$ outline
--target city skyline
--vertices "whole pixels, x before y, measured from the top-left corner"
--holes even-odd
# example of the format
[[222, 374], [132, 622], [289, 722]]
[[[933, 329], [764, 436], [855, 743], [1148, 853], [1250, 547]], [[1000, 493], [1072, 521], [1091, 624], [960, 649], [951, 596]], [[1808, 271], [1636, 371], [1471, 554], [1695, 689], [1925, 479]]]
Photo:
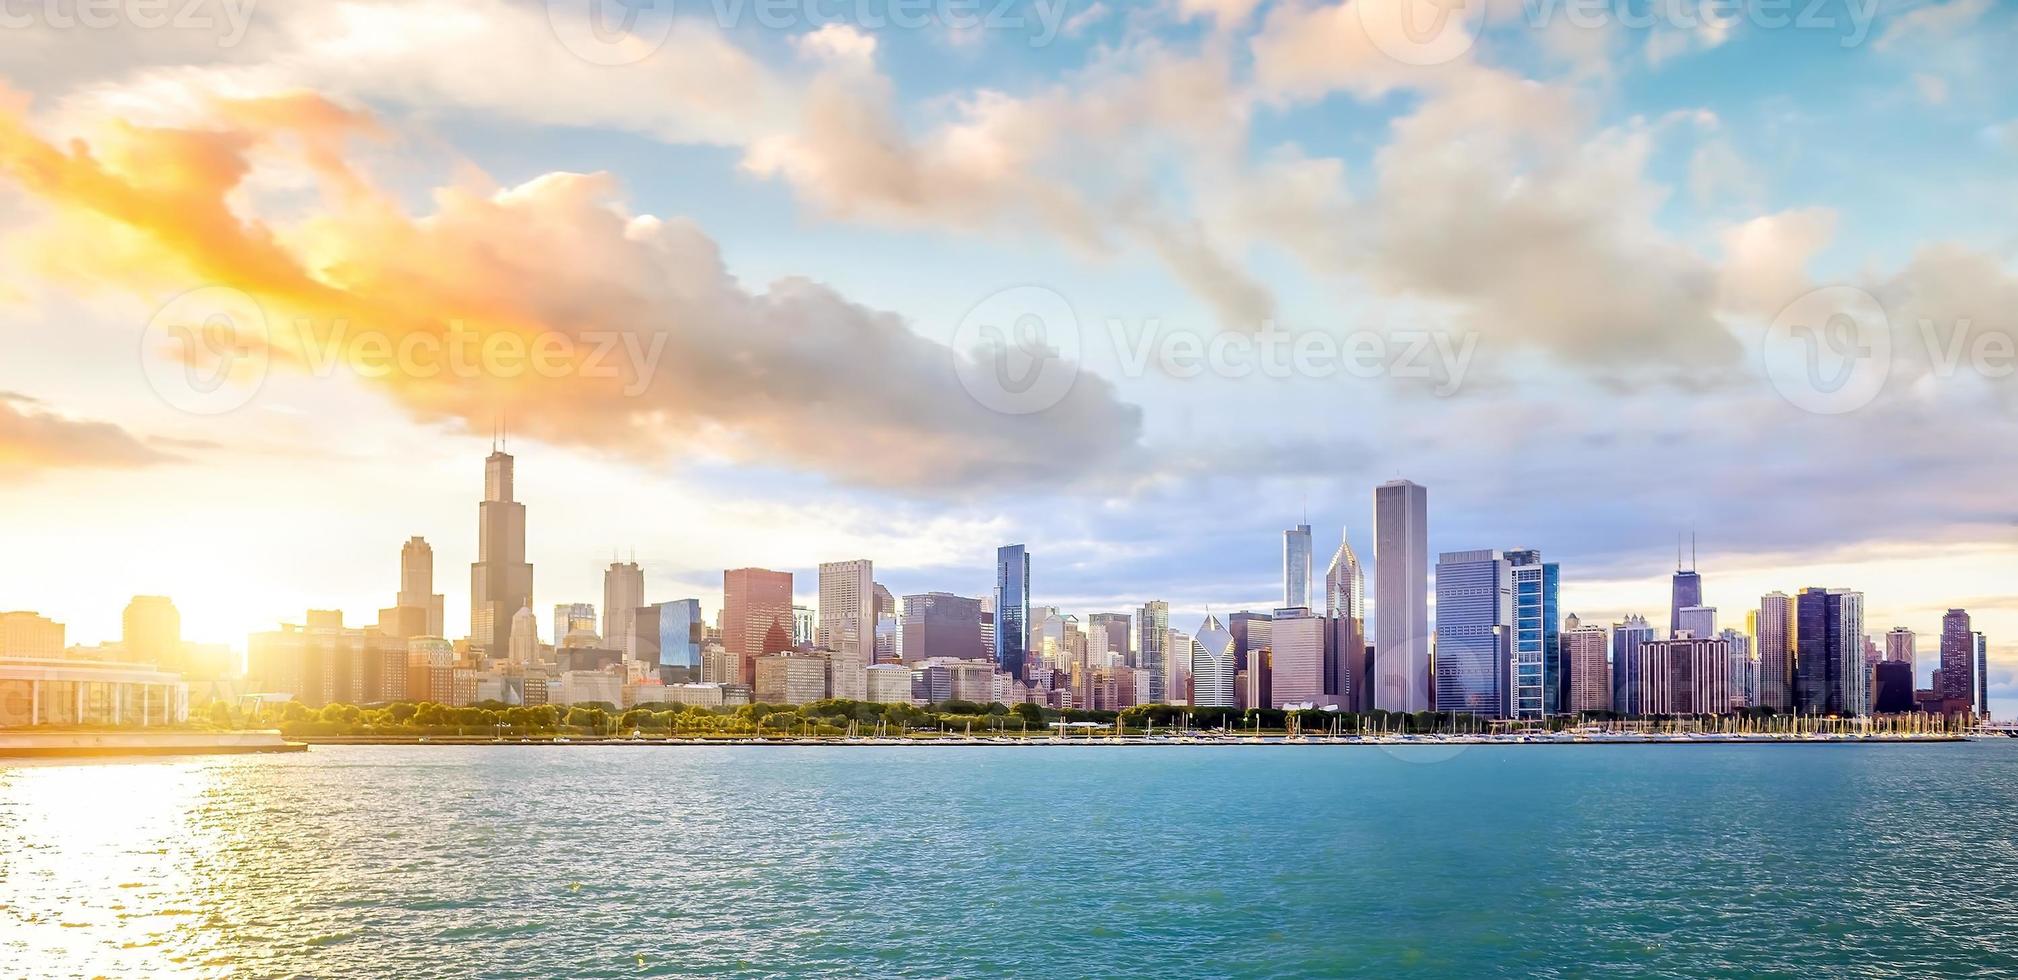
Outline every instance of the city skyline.
[[[1101, 636], [1094, 650], [1145, 668], [1146, 700], [1182, 702], [1195, 697], [1192, 675], [1201, 662], [1229, 672], [1207, 678], [1208, 705], [1248, 689], [1235, 681], [1236, 639], [1208, 609], [1194, 634], [1175, 629], [1168, 602], [1150, 599], [1135, 610], [1133, 648], [1124, 614], [1097, 610], [1063, 616], [1058, 605], [1037, 605], [1030, 551], [1019, 543], [996, 548], [997, 588], [986, 600], [936, 591], [897, 599], [876, 577], [872, 558], [820, 562], [816, 609], [794, 604], [793, 573], [750, 567], [724, 570], [716, 623], [742, 684], [754, 682], [759, 658], [797, 645], [819, 647], [833, 663], [831, 697], [865, 697], [863, 670], [887, 654], [865, 646], [862, 618], [889, 618], [892, 650], [901, 649], [913, 602], [937, 596], [995, 610], [1021, 602], [1026, 629], [993, 632], [996, 647], [949, 654], [1006, 663], [1001, 643], [1016, 636], [1013, 677], [1024, 675], [1023, 664], [1059, 663], [1071, 637]], [[1665, 657], [1731, 658], [1713, 696], [1737, 704], [1826, 706], [1827, 714], [1872, 702], [1871, 664], [1904, 658], [1934, 680], [1936, 694], [1989, 704], [1985, 636], [1963, 609], [1947, 609], [1932, 664], [1923, 664], [1911, 627], [1892, 627], [1882, 649], [1864, 614], [1865, 594], [1855, 589], [1802, 587], [1794, 598], [1778, 590], [1764, 594], [1746, 617], [1747, 629], [1716, 630], [1716, 608], [1706, 605], [1693, 545], [1685, 568], [1679, 555], [1670, 588], [1671, 617], [1664, 632], [1647, 625], [1647, 640], [1627, 640], [1627, 628], [1646, 621], [1635, 613], [1613, 624], [1608, 699], [1621, 710], [1641, 710], [1640, 697], [1668, 707], [1711, 698], [1711, 688], [1667, 690]], [[1554, 716], [1571, 700], [1572, 651], [1557, 638], [1579, 620], [1561, 607], [1559, 566], [1532, 549], [1442, 552], [1430, 570], [1427, 610], [1436, 637], [1433, 673], [1420, 693], [1438, 708], [1514, 719]], [[1274, 697], [1292, 703], [1344, 702], [1378, 707], [1378, 687], [1380, 634], [1362, 618], [1338, 619], [1334, 610], [1273, 606]], [[633, 558], [605, 568], [600, 645], [623, 657], [701, 670], [699, 638], [706, 611], [700, 599], [650, 600], [643, 566]], [[378, 610], [380, 628], [413, 637], [439, 622], [441, 596], [430, 596], [432, 545], [413, 535], [399, 548], [397, 607]], [[478, 536], [508, 555], [525, 550], [525, 507], [512, 499], [516, 459], [495, 444], [484, 464]], [[1389, 548], [1425, 530], [1428, 489], [1408, 481], [1389, 481], [1372, 491], [1375, 528], [1390, 521]], [[540, 647], [535, 600], [529, 594], [510, 618], [509, 645], [486, 653], [479, 639], [486, 622], [473, 612], [468, 642], [477, 656], [529, 664]], [[164, 641], [136, 640], [136, 620], [181, 623], [171, 597], [136, 596], [123, 613], [124, 643], [167, 649]], [[1768, 679], [1788, 659], [1751, 659], [1741, 682], [1736, 662], [1768, 652], [1789, 616], [1800, 639], [1782, 689]], [[1283, 573], [1311, 574], [1309, 524], [1283, 532]], [[556, 603], [554, 612], [594, 625], [594, 603]], [[487, 573], [483, 561], [472, 566], [472, 595], [482, 596]], [[816, 637], [795, 636], [800, 615], [817, 616]], [[1943, 666], [1965, 673], [1966, 686], [1939, 679]], [[1325, 604], [1332, 604], [1342, 573], [1327, 577]], [[311, 605], [307, 621], [341, 622]], [[679, 611], [664, 642], [659, 622]], [[1075, 674], [1071, 697], [1088, 697]], [[1363, 675], [1355, 652], [1368, 643]], [[650, 637], [634, 635], [648, 615]], [[515, 580], [532, 581], [529, 565]]]

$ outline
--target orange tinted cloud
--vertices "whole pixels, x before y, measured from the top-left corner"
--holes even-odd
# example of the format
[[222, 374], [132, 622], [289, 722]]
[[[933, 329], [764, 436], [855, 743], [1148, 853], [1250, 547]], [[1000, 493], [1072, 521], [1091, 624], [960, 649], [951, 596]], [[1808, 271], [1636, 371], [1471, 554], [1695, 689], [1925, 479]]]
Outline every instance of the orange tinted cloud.
[[[956, 370], [964, 355], [912, 333], [896, 316], [857, 306], [823, 285], [794, 277], [751, 292], [729, 275], [712, 240], [690, 221], [628, 215], [607, 175], [550, 174], [502, 191], [458, 185], [437, 190], [430, 214], [410, 216], [345, 162], [346, 141], [375, 132], [371, 120], [308, 94], [253, 101], [219, 101], [205, 127], [144, 128], [113, 121], [93, 140], [61, 148], [33, 131], [23, 104], [0, 108], [0, 174], [50, 205], [45, 232], [72, 242], [120, 241], [117, 262], [71, 261], [70, 272], [151, 295], [213, 285], [230, 286], [256, 303], [264, 324], [235, 322], [242, 341], [292, 369], [349, 372], [425, 421], [456, 421], [481, 432], [502, 411], [524, 435], [658, 461], [689, 452], [805, 470], [870, 485], [951, 486], [1054, 480], [1110, 466], [1137, 444], [1139, 412], [1118, 402], [1106, 381], [1084, 374], [1053, 408], [1029, 415], [997, 415], [966, 395]], [[304, 163], [322, 191], [321, 206], [310, 218], [275, 227], [251, 212], [258, 169], [277, 159]]]

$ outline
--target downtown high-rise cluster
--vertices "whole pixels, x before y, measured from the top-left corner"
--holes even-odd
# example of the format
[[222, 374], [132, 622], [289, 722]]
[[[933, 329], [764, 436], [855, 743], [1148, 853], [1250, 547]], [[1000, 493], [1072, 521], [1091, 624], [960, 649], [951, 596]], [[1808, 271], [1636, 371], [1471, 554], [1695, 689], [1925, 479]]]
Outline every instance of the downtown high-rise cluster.
[[[238, 696], [289, 698], [310, 705], [429, 700], [447, 704], [797, 704], [831, 698], [891, 703], [959, 700], [1103, 711], [1146, 705], [1457, 714], [1527, 722], [1565, 716], [1703, 716], [1755, 710], [1837, 717], [1889, 714], [1987, 715], [1986, 641], [1961, 608], [1943, 617], [1933, 685], [1915, 686], [1916, 634], [1901, 626], [1878, 640], [1867, 632], [1862, 593], [1825, 586], [1765, 594], [1737, 627], [1705, 603], [1701, 574], [1678, 550], [1665, 631], [1636, 614], [1610, 624], [1587, 623], [1561, 609], [1561, 567], [1530, 547], [1430, 552], [1428, 490], [1405, 479], [1382, 484], [1372, 492], [1372, 582], [1344, 533], [1321, 569], [1312, 526], [1300, 522], [1282, 533], [1280, 605], [1203, 618], [1189, 633], [1173, 626], [1167, 601], [1082, 614], [1036, 602], [1036, 556], [1022, 543], [997, 549], [992, 592], [981, 597], [934, 591], [897, 597], [876, 580], [872, 559], [821, 562], [814, 608], [796, 605], [792, 572], [750, 567], [724, 570], [721, 607], [709, 618], [697, 597], [649, 602], [643, 565], [614, 559], [605, 571], [602, 603], [559, 602], [542, 637], [526, 547], [527, 511], [514, 495], [514, 457], [496, 446], [485, 462], [466, 639], [449, 640], [428, 542], [415, 536], [401, 546], [399, 590], [371, 627], [347, 627], [340, 612], [311, 610], [303, 623], [253, 635]], [[158, 662], [214, 684], [229, 673], [212, 655], [202, 668], [184, 656], [179, 637], [130, 642], [179, 652]], [[7, 644], [48, 653], [33, 613], [8, 613]], [[139, 616], [150, 622], [174, 615], [167, 598], [141, 597]]]

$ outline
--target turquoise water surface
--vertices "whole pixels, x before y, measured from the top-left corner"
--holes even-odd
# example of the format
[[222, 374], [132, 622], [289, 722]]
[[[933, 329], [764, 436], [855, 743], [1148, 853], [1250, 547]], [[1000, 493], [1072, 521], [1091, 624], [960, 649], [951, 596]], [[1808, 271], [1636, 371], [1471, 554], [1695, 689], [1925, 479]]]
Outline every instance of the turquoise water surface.
[[495, 977], [695, 975], [1274, 977], [1391, 974], [1489, 976], [2018, 974], [2018, 741], [1920, 745], [1352, 747], [1282, 746], [1071, 748], [319, 747], [304, 755], [0, 767], [0, 975]]

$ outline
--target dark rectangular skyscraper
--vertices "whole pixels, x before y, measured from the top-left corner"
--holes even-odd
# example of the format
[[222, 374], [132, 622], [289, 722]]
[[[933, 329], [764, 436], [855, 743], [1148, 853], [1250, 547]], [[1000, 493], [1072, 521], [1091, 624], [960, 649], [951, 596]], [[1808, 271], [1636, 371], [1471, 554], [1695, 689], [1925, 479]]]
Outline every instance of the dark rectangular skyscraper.
[[1943, 712], [1951, 714], [1964, 713], [1970, 710], [1975, 700], [1975, 644], [1970, 614], [1965, 609], [1950, 609], [1943, 617], [1937, 692], [1943, 703]]
[[964, 659], [978, 659], [989, 655], [982, 647], [982, 600], [940, 592], [933, 592], [903, 597], [902, 642], [904, 657], [913, 663], [935, 657], [954, 657]]
[[1796, 596], [1796, 654], [1794, 676], [1794, 707], [1806, 714], [1851, 716], [1864, 714], [1862, 593], [1836, 589], [1806, 588]]
[[1029, 556], [1023, 544], [998, 547], [995, 599], [995, 663], [999, 669], [1015, 678], [1024, 678], [1028, 638], [1030, 573]]

